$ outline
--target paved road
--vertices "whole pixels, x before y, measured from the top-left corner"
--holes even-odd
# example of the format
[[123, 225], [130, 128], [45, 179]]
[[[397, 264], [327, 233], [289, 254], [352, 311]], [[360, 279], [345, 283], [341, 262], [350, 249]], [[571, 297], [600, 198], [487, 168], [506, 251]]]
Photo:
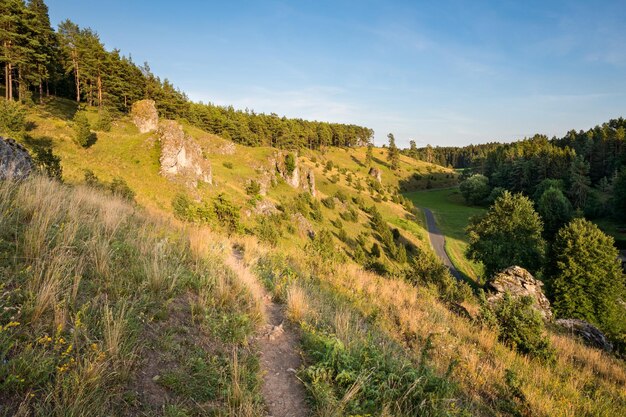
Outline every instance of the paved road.
[[445, 250], [445, 237], [441, 233], [436, 224], [434, 216], [431, 210], [427, 208], [422, 208], [425, 214], [431, 245], [433, 248], [437, 256], [442, 260], [444, 264], [450, 271], [453, 276], [458, 279], [462, 279], [462, 275], [453, 264]]

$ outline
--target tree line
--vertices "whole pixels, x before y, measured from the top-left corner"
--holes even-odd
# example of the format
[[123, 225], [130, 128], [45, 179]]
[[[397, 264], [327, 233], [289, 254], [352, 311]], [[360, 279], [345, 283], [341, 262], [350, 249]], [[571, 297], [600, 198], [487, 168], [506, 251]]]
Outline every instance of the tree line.
[[56, 32], [51, 26], [47, 6], [43, 0], [0, 0], [0, 62], [4, 67], [0, 80], [4, 87], [6, 100], [15, 100], [26, 103], [52, 95], [72, 99], [79, 103], [106, 109], [115, 113], [128, 113], [134, 101], [147, 98], [155, 100], [160, 116], [173, 119], [184, 119], [208, 132], [217, 134], [241, 144], [252, 146], [273, 146], [283, 148], [308, 148], [315, 149], [326, 146], [350, 147], [367, 145], [373, 138], [373, 129], [356, 125], [291, 119], [273, 114], [256, 113], [251, 110], [237, 110], [232, 107], [193, 102], [167, 79], [163, 79], [153, 74], [148, 64], [136, 65], [130, 56], [124, 56], [119, 49], [107, 50], [96, 32], [90, 28], [82, 28], [68, 19], [60, 23]]

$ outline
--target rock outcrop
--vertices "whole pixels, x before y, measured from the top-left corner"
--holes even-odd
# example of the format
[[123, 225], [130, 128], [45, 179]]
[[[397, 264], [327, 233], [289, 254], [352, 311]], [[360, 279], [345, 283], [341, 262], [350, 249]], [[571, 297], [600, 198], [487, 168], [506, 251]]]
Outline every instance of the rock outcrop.
[[374, 178], [380, 183], [382, 183], [382, 172], [378, 169], [379, 168], [371, 167], [368, 173], [368, 175]]
[[[314, 172], [311, 170], [305, 170], [300, 167], [297, 153], [292, 154], [284, 152], [278, 152], [274, 157], [273, 164], [275, 165], [276, 171], [291, 187], [304, 189], [309, 192], [314, 196], [316, 195], [316, 189]], [[293, 159], [293, 166], [289, 169], [287, 162], [289, 155], [292, 155]]]
[[601, 349], [611, 353], [613, 347], [604, 334], [597, 328], [591, 324], [583, 320], [575, 319], [561, 319], [556, 320], [556, 324], [562, 327], [575, 336], [579, 337], [589, 346]]
[[181, 179], [190, 185], [196, 188], [198, 181], [201, 181], [212, 184], [212, 172], [210, 163], [202, 154], [200, 146], [184, 133], [182, 126], [178, 122], [167, 120], [161, 122], [157, 133], [161, 144], [161, 157], [160, 155], [161, 174], [167, 178], [172, 179]]
[[533, 306], [542, 316], [545, 320], [550, 321], [552, 318], [552, 313], [549, 301], [544, 294], [542, 289], [543, 283], [535, 278], [526, 270], [518, 266], [512, 266], [495, 275], [486, 285], [488, 292], [487, 301], [494, 302], [502, 299], [507, 292], [514, 297], [530, 296], [533, 301]]
[[133, 103], [131, 110], [131, 116], [134, 123], [141, 133], [151, 132], [157, 130], [159, 123], [158, 113], [155, 104], [154, 100], [141, 100]]
[[35, 167], [33, 160], [25, 148], [13, 140], [0, 137], [0, 180], [9, 178], [18, 179], [23, 179], [29, 176]]

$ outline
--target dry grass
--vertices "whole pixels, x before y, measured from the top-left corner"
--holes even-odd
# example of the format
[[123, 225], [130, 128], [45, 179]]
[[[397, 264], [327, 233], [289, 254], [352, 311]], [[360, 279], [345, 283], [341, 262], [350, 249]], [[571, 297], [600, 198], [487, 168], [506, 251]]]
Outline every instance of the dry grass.
[[[70, 188], [40, 176], [22, 182], [0, 181], [0, 306], [0, 328], [11, 325], [0, 333], [0, 350], [8, 354], [0, 374], [0, 405], [6, 413], [20, 415], [97, 415], [116, 414], [129, 405], [122, 397], [129, 387], [142, 344], [140, 330], [180, 292], [196, 292], [190, 299], [203, 299], [210, 314], [203, 319], [219, 318], [217, 325], [225, 335], [243, 330], [227, 328], [237, 325], [245, 315], [251, 321], [258, 320], [259, 302], [251, 278], [229, 268], [221, 260], [223, 250], [209, 244], [216, 237], [205, 232], [202, 239], [189, 239], [186, 231], [163, 219], [149, 217], [128, 203], [90, 188], [79, 186]], [[254, 398], [250, 383], [240, 383], [236, 415], [251, 415], [245, 410], [258, 410], [258, 403], [245, 398]], [[224, 378], [247, 379], [252, 371], [247, 370]], [[228, 402], [224, 397], [223, 412], [227, 412]], [[199, 327], [193, 333], [202, 334]]]
[[[433, 335], [432, 363], [441, 375], [447, 373], [450, 363], [456, 363], [452, 376], [466, 398], [462, 401], [477, 415], [507, 414], [504, 404], [512, 400], [530, 414], [543, 416], [622, 415], [626, 409], [626, 368], [622, 362], [598, 350], [589, 348], [574, 339], [561, 335], [551, 334], [551, 340], [557, 351], [557, 363], [551, 365], [520, 355], [499, 343], [495, 334], [453, 314], [429, 290], [416, 288], [402, 281], [384, 278], [362, 270], [355, 265], [338, 265], [331, 268], [321, 267], [317, 272], [323, 286], [329, 285], [333, 292], [350, 300], [353, 307], [363, 315], [375, 320], [376, 325], [401, 344], [419, 361], [426, 337]], [[334, 326], [339, 338], [347, 343], [358, 328], [358, 323], [351, 322], [353, 315], [340, 310], [336, 313]], [[507, 375], [515, 374], [523, 400], [514, 396], [512, 389], [507, 383]], [[300, 265], [307, 265], [310, 261], [300, 255]]]
[[297, 323], [301, 321], [310, 314], [310, 310], [305, 292], [301, 287], [296, 284], [289, 286], [287, 291], [286, 310], [286, 315], [292, 322]]

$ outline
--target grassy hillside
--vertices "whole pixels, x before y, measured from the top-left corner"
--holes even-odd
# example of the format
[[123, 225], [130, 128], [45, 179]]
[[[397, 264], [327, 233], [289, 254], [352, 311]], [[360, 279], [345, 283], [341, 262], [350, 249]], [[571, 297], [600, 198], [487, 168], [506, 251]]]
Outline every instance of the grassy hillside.
[[[452, 296], [427, 276], [417, 276], [412, 262], [401, 262], [384, 243], [386, 233], [391, 247], [422, 248], [408, 254], [409, 258], [430, 251], [421, 217], [396, 193], [399, 186], [429, 187], [454, 185], [453, 171], [402, 157], [400, 170], [392, 173], [386, 165], [384, 148], [374, 150], [374, 165], [382, 171], [382, 185], [369, 187], [364, 149], [331, 149], [300, 152], [299, 165], [314, 171], [319, 195], [315, 199], [277, 179], [262, 198], [246, 194], [246, 181], [272, 173], [274, 149], [233, 146], [226, 140], [185, 125], [186, 132], [199, 142], [212, 165], [215, 183], [193, 190], [159, 176], [158, 147], [152, 134], [140, 134], [127, 118], [116, 121], [110, 132], [97, 132], [97, 141], [86, 150], [73, 143], [70, 119], [74, 110], [71, 102], [57, 101], [28, 110], [32, 127], [22, 139], [29, 145], [49, 145], [62, 159], [65, 185], [36, 176], [22, 183], [0, 182], [0, 320], [0, 402], [6, 415], [72, 415], [263, 416], [275, 398], [261, 394], [263, 374], [256, 338], [263, 332], [265, 298], [259, 282], [283, 310], [297, 335], [304, 362], [296, 373], [305, 386], [311, 416], [438, 416], [536, 416], [623, 415], [626, 408], [626, 368], [623, 362], [550, 327], [546, 334], [554, 354], [548, 359], [525, 355], [500, 340], [497, 330], [484, 322], [483, 309], [473, 294], [459, 290]], [[462, 267], [463, 228], [473, 210], [460, 204], [454, 188], [408, 193], [417, 206], [432, 208]], [[173, 219], [173, 200], [182, 194], [200, 209], [215, 202], [221, 192], [241, 211], [241, 227], [233, 234], [213, 218], [192, 226]], [[137, 204], [119, 199], [107, 191], [84, 186], [84, 169], [91, 169], [103, 183], [122, 177], [136, 194]], [[374, 258], [373, 243], [383, 247], [378, 261], [387, 265], [384, 275], [356, 263], [357, 248], [366, 248], [368, 261]], [[280, 208], [274, 217], [249, 215], [263, 198]], [[298, 229], [296, 213], [301, 215], [317, 234], [314, 240]], [[467, 263], [463, 272], [479, 273]], [[90, 109], [88, 115], [94, 122], [98, 114]], [[276, 232], [276, 242], [266, 238]]]
[[192, 234], [159, 219], [147, 217], [142, 211], [121, 200], [84, 187], [70, 188], [44, 178], [34, 178], [22, 183], [0, 182], [0, 350], [0, 401], [3, 415], [79, 416], [130, 415], [250, 415], [262, 406], [258, 396], [259, 381], [257, 356], [246, 344], [247, 339], [261, 319], [259, 301], [229, 268], [225, 266], [214, 236]]
[[[251, 180], [262, 181], [269, 177], [275, 182], [263, 198], [277, 206], [293, 202], [295, 197], [304, 191], [292, 188], [276, 176], [273, 161], [277, 150], [266, 147], [247, 147], [236, 144], [183, 123], [185, 131], [199, 144], [212, 166], [214, 185], [201, 184], [197, 189], [188, 189], [184, 185], [167, 180], [159, 175], [159, 146], [154, 133], [141, 134], [127, 116], [116, 120], [110, 132], [96, 132], [97, 140], [89, 148], [82, 148], [73, 141], [72, 119], [77, 109], [73, 101], [54, 99], [43, 106], [36, 106], [29, 111], [28, 120], [33, 126], [27, 133], [26, 144], [49, 146], [61, 158], [64, 180], [70, 183], [83, 183], [85, 169], [91, 170], [104, 183], [116, 177], [122, 178], [136, 194], [137, 202], [148, 209], [167, 214], [172, 214], [172, 201], [178, 195], [185, 195], [194, 200], [210, 201], [223, 192], [236, 207], [242, 208], [242, 225], [251, 231], [259, 227], [254, 207], [258, 200], [246, 194], [246, 184]], [[358, 206], [366, 207], [376, 206], [390, 226], [400, 229], [406, 241], [416, 246], [423, 246], [425, 236], [421, 222], [395, 199], [399, 187], [414, 189], [448, 186], [456, 184], [456, 175], [452, 170], [401, 156], [399, 169], [392, 172], [386, 161], [386, 149], [374, 148], [372, 166], [382, 172], [382, 183], [373, 188], [367, 184], [375, 182], [368, 174], [365, 148], [328, 148], [321, 151], [304, 150], [297, 157], [302, 172], [311, 169], [315, 175], [319, 199], [337, 196], [348, 196], [348, 201], [340, 201], [336, 208], [319, 207], [321, 216], [314, 219], [304, 213], [311, 228], [316, 232], [326, 229], [332, 231], [341, 247], [351, 256], [349, 241], [365, 235], [363, 246], [370, 247], [376, 242], [367, 216], [361, 214], [353, 221], [342, 220], [339, 215]], [[275, 243], [282, 248], [296, 245], [302, 248], [308, 241], [305, 233], [288, 228], [286, 222], [277, 228], [281, 235]], [[95, 109], [86, 109], [93, 126], [99, 118]], [[360, 197], [358, 204], [351, 197]], [[387, 256], [386, 262], [393, 263]]]

